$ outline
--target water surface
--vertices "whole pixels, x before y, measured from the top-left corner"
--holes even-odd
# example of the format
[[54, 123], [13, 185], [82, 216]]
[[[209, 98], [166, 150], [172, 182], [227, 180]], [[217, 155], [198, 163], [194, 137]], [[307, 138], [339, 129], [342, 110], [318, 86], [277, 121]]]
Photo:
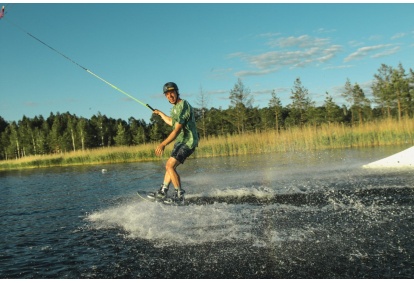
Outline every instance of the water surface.
[[187, 206], [173, 207], [141, 200], [135, 192], [143, 194], [158, 189], [163, 179], [165, 161], [142, 163], [56, 168], [0, 172], [0, 218], [2, 230], [0, 245], [0, 278], [413, 278], [414, 250], [413, 230], [414, 178], [413, 170], [395, 169], [361, 169], [362, 165], [396, 153], [410, 146], [361, 149], [334, 150], [200, 159], [189, 159], [179, 168], [184, 188], [187, 192]]

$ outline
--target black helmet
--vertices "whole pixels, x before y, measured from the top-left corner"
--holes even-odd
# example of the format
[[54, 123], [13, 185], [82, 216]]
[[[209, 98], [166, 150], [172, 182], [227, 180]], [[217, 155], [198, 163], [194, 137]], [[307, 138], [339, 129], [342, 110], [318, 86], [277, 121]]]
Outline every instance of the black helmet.
[[173, 82], [168, 82], [164, 85], [163, 89], [163, 93], [166, 93], [167, 91], [174, 90], [178, 93], [178, 89], [179, 90], [177, 85]]

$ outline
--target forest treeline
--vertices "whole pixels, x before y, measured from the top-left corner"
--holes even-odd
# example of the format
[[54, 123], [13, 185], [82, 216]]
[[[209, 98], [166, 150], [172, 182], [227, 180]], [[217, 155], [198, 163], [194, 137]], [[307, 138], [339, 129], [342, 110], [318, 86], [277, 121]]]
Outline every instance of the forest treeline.
[[[347, 103], [340, 106], [336, 104], [330, 94], [326, 92], [326, 97], [322, 106], [316, 106], [307, 89], [298, 77], [294, 82], [291, 91], [291, 103], [283, 107], [276, 91], [271, 91], [268, 106], [263, 108], [253, 107], [254, 100], [250, 90], [240, 78], [229, 92], [230, 106], [226, 109], [208, 108], [208, 102], [209, 98], [201, 88], [195, 107], [197, 125], [201, 138], [234, 134], [241, 134], [251, 132], [263, 132], [269, 130], [282, 130], [295, 127], [301, 127], [309, 125], [318, 126], [331, 123], [339, 123], [350, 126], [373, 121], [392, 118], [398, 121], [404, 118], [413, 118], [414, 112], [414, 73], [411, 68], [407, 73], [401, 63], [396, 68], [382, 64], [374, 76], [372, 87], [373, 100], [368, 99], [358, 83], [352, 83], [348, 78], [344, 85], [342, 95]], [[50, 113], [49, 117], [37, 116], [30, 118], [23, 116], [22, 120], [10, 122], [6, 121], [0, 116], [0, 160], [17, 159], [26, 156], [50, 154], [114, 146], [131, 146], [160, 141], [170, 133], [171, 129], [156, 115], [152, 115], [149, 123], [130, 117], [128, 121], [110, 118], [99, 112], [89, 119], [67, 112], [65, 113]]]

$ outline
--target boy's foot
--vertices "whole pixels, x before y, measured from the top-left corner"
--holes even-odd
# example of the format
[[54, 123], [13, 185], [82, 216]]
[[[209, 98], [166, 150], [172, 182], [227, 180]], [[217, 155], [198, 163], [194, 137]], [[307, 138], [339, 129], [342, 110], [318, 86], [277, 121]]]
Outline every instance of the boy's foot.
[[165, 204], [182, 203], [184, 204], [184, 200], [185, 190], [181, 190], [183, 189], [179, 190], [175, 190], [175, 191], [172, 197], [168, 198], [167, 197], [164, 201]]
[[161, 187], [158, 191], [154, 192], [148, 194], [147, 197], [153, 199], [159, 199], [161, 200], [166, 198], [167, 196], [168, 189], [161, 186]]

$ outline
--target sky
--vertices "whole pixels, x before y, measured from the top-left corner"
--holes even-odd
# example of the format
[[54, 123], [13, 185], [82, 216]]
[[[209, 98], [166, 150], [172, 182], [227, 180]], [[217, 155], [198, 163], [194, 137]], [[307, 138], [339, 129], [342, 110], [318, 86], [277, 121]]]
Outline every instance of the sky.
[[[294, 82], [298, 77], [317, 106], [322, 105], [328, 92], [339, 106], [346, 102], [340, 96], [347, 79], [360, 85], [368, 98], [372, 97], [371, 86], [374, 77], [382, 63], [395, 68], [401, 63], [407, 72], [414, 67], [414, 3], [392, 4], [277, 3], [243, 4], [232, 3], [176, 4], [163, 3], [85, 4], [74, 3], [60, 4], [13, 4], [5, 4], [6, 14], [0, 21], [0, 116], [7, 121], [19, 121], [25, 116], [31, 118], [41, 115], [46, 118], [52, 113], [69, 113], [88, 118], [99, 113], [115, 119], [127, 120], [131, 117], [149, 122], [152, 111], [88, 73], [85, 68], [142, 102], [168, 114], [171, 107], [161, 91], [164, 83], [172, 81], [178, 84], [182, 98], [187, 100], [195, 107], [200, 107], [200, 92], [207, 97], [207, 107], [228, 109], [230, 91], [240, 78], [255, 100], [253, 106], [267, 108], [273, 89], [285, 107], [290, 103]], [[33, 38], [29, 33], [59, 52], [60, 54]]]

